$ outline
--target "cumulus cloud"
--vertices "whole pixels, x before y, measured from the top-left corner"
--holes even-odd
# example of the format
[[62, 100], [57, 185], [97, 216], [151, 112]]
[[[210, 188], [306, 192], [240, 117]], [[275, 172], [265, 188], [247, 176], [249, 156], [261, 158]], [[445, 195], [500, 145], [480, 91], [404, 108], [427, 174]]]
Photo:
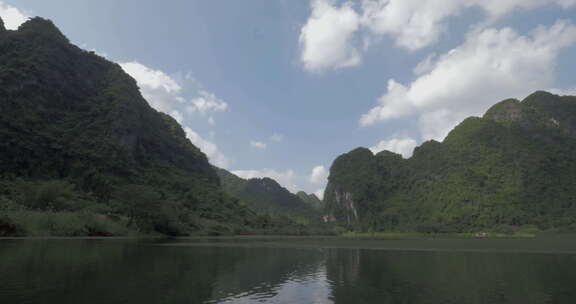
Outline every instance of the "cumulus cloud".
[[317, 72], [324, 69], [334, 69], [358, 65], [360, 62], [360, 57], [359, 52], [355, 46], [353, 41], [354, 33], [358, 30], [360, 23], [360, 16], [353, 10], [351, 2], [347, 2], [338, 7], [333, 0], [312, 0], [311, 5], [312, 13], [306, 24], [302, 27], [299, 39], [301, 50], [301, 60], [304, 66], [307, 70]]
[[183, 103], [184, 99], [181, 95], [182, 87], [172, 78], [161, 70], [155, 70], [135, 61], [130, 62], [120, 63], [123, 70], [136, 80], [143, 96], [154, 109], [165, 113], [169, 113], [176, 111], [175, 106], [176, 103]]
[[311, 173], [308, 179], [312, 184], [320, 185], [321, 184], [325, 184], [327, 180], [328, 174], [328, 173], [325, 167], [321, 165], [320, 165], [313, 168]]
[[204, 152], [212, 164], [219, 167], [223, 168], [227, 168], [229, 164], [228, 159], [224, 155], [218, 148], [217, 145], [203, 138], [197, 133], [191, 129], [185, 126], [184, 130], [188, 139], [203, 152]]
[[481, 9], [485, 12], [487, 19], [483, 24], [489, 24], [519, 9], [528, 10], [552, 4], [558, 5], [564, 8], [568, 8], [575, 5], [576, 1], [572, 0], [471, 0], [464, 1], [458, 0], [443, 0], [440, 6], [436, 0], [364, 0], [362, 6], [363, 11], [362, 24], [368, 28], [372, 34], [381, 35], [388, 35], [393, 37], [397, 46], [410, 50], [416, 50], [427, 46], [438, 40], [447, 27], [447, 18], [461, 14], [467, 8], [476, 7]]
[[[463, 13], [467, 8], [480, 8], [485, 14], [485, 18], [478, 26], [488, 26], [503, 17], [519, 10], [530, 10], [549, 5], [556, 5], [566, 9], [576, 6], [576, 0], [442, 0], [440, 6], [437, 0], [363, 0], [356, 11], [350, 1], [338, 6], [335, 1], [325, 0], [313, 0], [311, 4], [311, 15], [301, 31], [300, 42], [302, 47], [301, 58], [305, 68], [311, 71], [339, 68], [358, 65], [361, 61], [361, 52], [357, 46], [359, 40], [366, 42], [384, 36], [390, 37], [398, 47], [413, 51], [424, 48], [438, 41], [447, 27], [449, 18]], [[371, 43], [364, 43], [364, 50], [369, 47]]]
[[380, 141], [379, 143], [374, 146], [369, 148], [375, 154], [384, 150], [385, 150], [400, 154], [405, 158], [411, 157], [414, 149], [417, 145], [417, 141], [411, 138], [407, 137], [401, 138], [394, 138]]
[[444, 28], [442, 21], [448, 16], [455, 14], [469, 1], [443, 0], [441, 6], [435, 1], [409, 0], [379, 0], [377, 1], [363, 1], [362, 7], [364, 12], [362, 18], [363, 23], [373, 34], [382, 35], [389, 35], [393, 37], [397, 45], [408, 50], [416, 50], [428, 45], [437, 40]]
[[379, 104], [361, 117], [360, 122], [362, 126], [371, 125], [379, 121], [402, 117], [408, 115], [418, 115], [423, 139], [443, 139], [449, 130], [458, 122], [467, 116], [478, 115], [495, 102], [510, 97], [523, 97], [535, 90], [549, 87], [553, 84], [555, 64], [560, 50], [576, 43], [576, 26], [566, 21], [559, 21], [548, 27], [540, 26], [526, 36], [520, 35], [510, 28], [496, 29], [488, 28], [469, 33], [464, 44], [435, 59], [431, 59], [429, 71], [420, 75], [408, 86], [389, 79], [387, 92], [379, 100]]
[[[186, 125], [186, 120], [183, 114], [187, 103], [186, 99], [182, 95], [183, 88], [176, 80], [161, 70], [156, 70], [138, 62], [134, 61], [130, 62], [120, 63], [120, 66], [131, 76], [135, 79], [143, 96], [153, 108], [170, 115], [182, 125], [188, 139], [203, 152], [205, 153], [212, 164], [224, 168], [228, 167], [229, 161], [219, 149], [215, 143], [205, 139]], [[222, 107], [226, 108], [228, 106], [219, 100], [213, 94], [201, 90], [200, 95], [203, 101], [191, 102], [191, 106], [197, 106], [198, 110], [206, 112]], [[213, 124], [213, 118], [209, 117], [208, 122]]]
[[261, 149], [265, 149], [267, 148], [267, 144], [262, 142], [256, 141], [250, 141], [250, 146], [254, 148]]
[[[185, 118], [185, 114], [189, 114], [197, 112], [203, 116], [207, 116], [207, 123], [212, 126], [215, 125], [215, 120], [211, 113], [228, 111], [228, 104], [220, 99], [214, 94], [205, 90], [201, 89], [197, 92], [198, 97], [188, 100], [183, 96], [184, 89], [181, 83], [174, 78], [163, 71], [151, 68], [137, 61], [120, 63], [120, 66], [131, 76], [136, 80], [142, 95], [154, 109], [170, 115], [176, 119], [180, 124], [184, 124]], [[197, 81], [185, 75], [184, 79], [190, 81], [197, 82]]]
[[4, 22], [5, 28], [11, 30], [15, 30], [30, 17], [22, 11], [1, 1], [0, 2], [0, 16]]
[[200, 96], [191, 100], [191, 105], [188, 106], [188, 110], [192, 112], [198, 112], [204, 115], [211, 112], [222, 112], [228, 110], [228, 104], [216, 97], [213, 93], [207, 92], [202, 90], [199, 93]]
[[326, 188], [321, 188], [314, 192], [315, 195], [321, 200], [323, 200], [325, 189]]
[[261, 170], [235, 170], [231, 172], [238, 176], [246, 179], [255, 178], [262, 178], [266, 177], [271, 178], [278, 182], [281, 185], [286, 188], [290, 191], [294, 193], [299, 189], [295, 183], [295, 180], [297, 177], [294, 171], [290, 169], [283, 171], [278, 171], [271, 169], [266, 168]]

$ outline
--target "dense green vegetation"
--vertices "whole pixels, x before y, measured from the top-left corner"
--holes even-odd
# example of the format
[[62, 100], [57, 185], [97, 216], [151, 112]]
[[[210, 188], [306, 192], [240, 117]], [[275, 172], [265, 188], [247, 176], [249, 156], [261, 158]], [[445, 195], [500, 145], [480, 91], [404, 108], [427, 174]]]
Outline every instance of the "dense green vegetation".
[[323, 202], [313, 193], [309, 194], [303, 191], [299, 191], [299, 192], [295, 194], [304, 202], [313, 208], [317, 210], [322, 210], [323, 208]]
[[233, 197], [238, 198], [240, 202], [258, 214], [261, 220], [266, 219], [270, 232], [289, 234], [325, 234], [332, 231], [330, 229], [331, 225], [325, 225], [321, 220], [321, 214], [320, 210], [321, 201], [313, 194], [309, 195], [304, 192], [299, 192], [297, 195], [292, 193], [270, 178], [261, 178], [243, 179], [226, 170], [216, 168], [217, 172], [220, 177], [222, 185], [226, 193]]
[[558, 96], [544, 92], [536, 92], [521, 102], [517, 100], [505, 100], [492, 107], [482, 118], [472, 117], [465, 120], [452, 131], [443, 142], [429, 141], [416, 148], [410, 160], [385, 150], [374, 155], [368, 149], [358, 148], [337, 158], [332, 165], [327, 189], [325, 194], [326, 212], [334, 217], [338, 224], [350, 230], [366, 231], [470, 232], [484, 230], [505, 233], [511, 233], [523, 230], [571, 230], [576, 228], [576, 103], [576, 97]]
[[174, 119], [153, 109], [142, 97], [136, 82], [117, 65], [71, 44], [52, 22], [41, 18], [32, 18], [15, 31], [0, 29], [0, 235], [114, 235], [162, 233], [171, 235], [256, 233], [270, 229], [268, 218], [262, 218], [223, 191], [218, 176], [204, 154], [187, 139], [183, 130]]

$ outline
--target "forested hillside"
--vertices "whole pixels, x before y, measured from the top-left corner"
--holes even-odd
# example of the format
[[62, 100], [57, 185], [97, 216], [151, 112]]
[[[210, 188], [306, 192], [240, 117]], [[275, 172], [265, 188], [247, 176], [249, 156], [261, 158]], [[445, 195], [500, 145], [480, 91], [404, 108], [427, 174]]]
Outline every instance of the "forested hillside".
[[223, 187], [227, 194], [240, 200], [240, 202], [256, 212], [259, 216], [267, 218], [272, 231], [288, 233], [290, 234], [297, 233], [326, 233], [329, 228], [323, 223], [320, 210], [321, 201], [313, 194], [309, 195], [304, 192], [294, 194], [270, 178], [259, 178], [243, 179], [224, 169], [217, 169]]
[[125, 73], [119, 65], [72, 45], [51, 21], [40, 18], [32, 18], [15, 31], [7, 30], [0, 24], [0, 235], [29, 235], [42, 234], [65, 235], [120, 235], [134, 231], [140, 233], [158, 232], [175, 235], [194, 233], [244, 233], [264, 228], [258, 221], [256, 214], [222, 191], [218, 176], [203, 153], [188, 140], [179, 124], [169, 116], [153, 109], [141, 95], [135, 80]]
[[416, 148], [412, 157], [407, 159], [386, 150], [374, 155], [369, 149], [359, 148], [340, 156], [333, 162], [325, 195], [326, 212], [336, 223], [349, 229], [365, 231], [391, 231], [462, 232], [490, 229], [508, 231], [529, 227], [544, 229], [573, 229], [576, 225], [576, 128], [576, 97], [555, 95], [545, 92], [537, 92], [520, 101], [512, 99], [503, 101], [490, 108], [483, 117], [470, 117], [453, 129], [443, 142], [429, 141]]

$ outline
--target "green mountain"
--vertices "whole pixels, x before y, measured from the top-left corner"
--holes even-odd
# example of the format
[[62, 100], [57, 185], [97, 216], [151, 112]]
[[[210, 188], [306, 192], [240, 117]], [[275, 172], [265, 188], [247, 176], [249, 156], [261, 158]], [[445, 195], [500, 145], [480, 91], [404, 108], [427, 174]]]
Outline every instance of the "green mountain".
[[375, 154], [364, 148], [358, 148], [337, 158], [331, 166], [328, 186], [325, 193], [325, 213], [336, 223], [349, 229], [364, 231], [435, 231], [458, 232], [475, 231], [479, 229], [512, 230], [534, 225], [541, 229], [576, 227], [576, 136], [576, 97], [555, 95], [545, 92], [536, 92], [522, 101], [511, 99], [503, 101], [490, 108], [482, 118], [474, 117], [467, 118], [450, 132], [443, 142], [429, 141], [416, 148], [411, 158], [403, 159], [400, 155], [385, 151]]
[[302, 191], [297, 194], [293, 194], [274, 180], [270, 178], [259, 178], [243, 179], [224, 169], [215, 168], [220, 178], [222, 186], [227, 194], [235, 198], [239, 199], [240, 203], [255, 211], [258, 215], [257, 224], [257, 228], [262, 227], [264, 233], [287, 234], [333, 234], [332, 225], [323, 222], [320, 207], [321, 203], [314, 194], [309, 195]]
[[314, 194], [308, 194], [302, 190], [295, 194], [304, 202], [306, 203], [313, 208], [317, 210], [322, 210], [323, 208], [323, 202]]
[[216, 168], [224, 190], [231, 196], [237, 198], [251, 209], [261, 214], [278, 215], [288, 215], [294, 218], [304, 218], [310, 220], [320, 220], [320, 214], [308, 201], [310, 198], [306, 195], [307, 200], [303, 200], [300, 195], [293, 194], [274, 180], [270, 178], [259, 178], [243, 179], [226, 170]]
[[[29, 220], [30, 214], [41, 212], [68, 219], [77, 220], [72, 213], [89, 214], [89, 220], [98, 222], [90, 227], [82, 224], [72, 227], [64, 234], [110, 234], [105, 225], [120, 226], [123, 220], [133, 230], [180, 234], [202, 231], [225, 233], [249, 231], [257, 216], [222, 191], [218, 176], [203, 153], [188, 140], [179, 124], [169, 116], [153, 109], [141, 95], [135, 80], [125, 73], [119, 65], [72, 45], [51, 21], [40, 18], [32, 18], [15, 31], [6, 30], [0, 22], [0, 213], [0, 235], [19, 230], [33, 229], [22, 222]], [[60, 223], [53, 223], [46, 226], [51, 227]], [[25, 234], [34, 231], [20, 231]]]

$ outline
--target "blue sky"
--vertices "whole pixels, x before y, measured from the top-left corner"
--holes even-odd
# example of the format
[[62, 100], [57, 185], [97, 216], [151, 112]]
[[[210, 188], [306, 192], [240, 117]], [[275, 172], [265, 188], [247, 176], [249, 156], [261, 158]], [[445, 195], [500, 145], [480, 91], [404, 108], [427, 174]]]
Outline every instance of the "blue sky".
[[467, 116], [480, 115], [493, 103], [508, 97], [522, 98], [534, 90], [545, 89], [564, 94], [575, 92], [576, 48], [576, 0], [442, 0], [442, 6], [433, 0], [401, 0], [334, 1], [330, 0], [174, 1], [0, 0], [0, 14], [9, 28], [14, 28], [29, 16], [50, 18], [72, 42], [120, 64], [138, 81], [143, 94], [156, 109], [169, 113], [180, 121], [192, 142], [201, 148], [213, 163], [245, 177], [271, 176], [293, 191], [322, 192], [330, 164], [339, 155], [359, 146], [369, 147], [374, 151], [391, 150], [409, 157], [414, 146], [428, 139], [442, 140], [450, 129]]

